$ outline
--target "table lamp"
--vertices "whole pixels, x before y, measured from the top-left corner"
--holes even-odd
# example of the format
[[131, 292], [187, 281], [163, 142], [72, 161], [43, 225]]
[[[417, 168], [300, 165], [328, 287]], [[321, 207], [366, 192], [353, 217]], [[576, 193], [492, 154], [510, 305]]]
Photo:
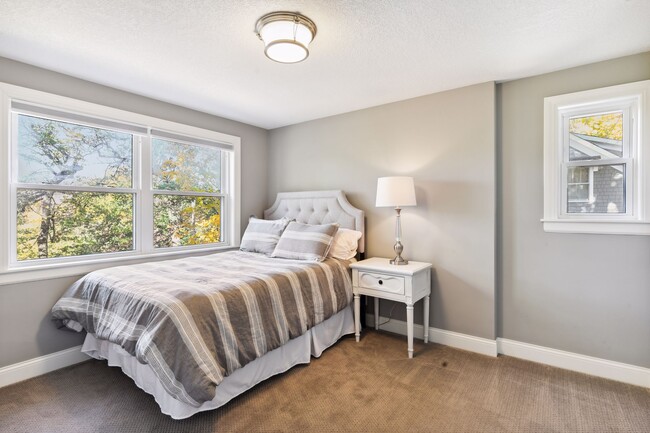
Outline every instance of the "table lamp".
[[401, 226], [400, 217], [401, 207], [408, 206], [416, 206], [416, 201], [413, 177], [397, 176], [394, 177], [382, 177], [378, 178], [377, 186], [376, 207], [394, 207], [396, 212], [396, 222], [395, 233], [396, 241], [394, 248], [396, 255], [394, 259], [390, 260], [390, 264], [397, 265], [405, 265], [409, 263], [400, 256], [403, 251], [403, 246], [401, 242]]

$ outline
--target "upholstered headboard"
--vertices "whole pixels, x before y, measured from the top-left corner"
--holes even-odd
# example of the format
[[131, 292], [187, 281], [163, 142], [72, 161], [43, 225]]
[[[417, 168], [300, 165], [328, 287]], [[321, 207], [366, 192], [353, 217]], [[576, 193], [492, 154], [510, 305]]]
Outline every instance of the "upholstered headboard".
[[361, 231], [363, 235], [359, 242], [358, 253], [365, 253], [365, 235], [364, 212], [356, 208], [349, 203], [343, 191], [339, 190], [331, 191], [318, 191], [288, 192], [278, 193], [274, 204], [264, 212], [264, 219], [276, 219], [287, 217], [306, 224], [317, 224], [338, 223], [341, 227]]

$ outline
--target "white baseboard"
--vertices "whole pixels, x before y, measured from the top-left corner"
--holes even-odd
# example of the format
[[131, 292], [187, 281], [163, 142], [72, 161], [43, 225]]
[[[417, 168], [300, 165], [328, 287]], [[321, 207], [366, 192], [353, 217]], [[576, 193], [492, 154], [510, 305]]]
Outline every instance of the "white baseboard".
[[[497, 356], [497, 345], [495, 340], [488, 339], [431, 327], [429, 329], [429, 341], [461, 349], [495, 357]], [[392, 319], [387, 323], [380, 326], [380, 329], [403, 335], [407, 335], [407, 324], [403, 321]], [[424, 333], [424, 325], [414, 324], [414, 338], [423, 339]], [[366, 324], [371, 327], [374, 327], [374, 314], [366, 314]], [[380, 316], [379, 320], [380, 324], [386, 321], [388, 318]]]
[[[644, 387], [650, 388], [650, 369], [632, 365], [574, 353], [501, 338], [494, 340], [487, 339], [429, 327], [429, 341], [490, 356], [501, 354], [573, 371]], [[388, 323], [381, 325], [380, 329], [406, 336], [407, 330], [406, 322], [392, 319]], [[422, 339], [424, 334], [424, 326], [415, 324], [413, 333], [416, 338]], [[366, 314], [366, 324], [370, 327], [374, 327], [374, 314]], [[380, 324], [389, 318], [380, 316]]]
[[76, 346], [71, 348], [7, 366], [0, 369], [0, 387], [2, 387], [25, 380], [38, 376], [90, 359], [90, 357], [81, 352], [81, 346]]
[[650, 369], [632, 365], [574, 353], [501, 338], [497, 338], [498, 353], [561, 368], [639, 386], [650, 388]]
[[[632, 365], [574, 353], [501, 338], [492, 340], [429, 327], [429, 341], [490, 356], [497, 356], [497, 353], [569, 370], [639, 386], [650, 388], [650, 369]], [[25, 380], [90, 359], [91, 358], [81, 352], [81, 346], [76, 346], [68, 349], [0, 368], [0, 387], [5, 386]], [[381, 329], [403, 335], [407, 332], [406, 322], [393, 319], [382, 325]], [[423, 325], [414, 325], [414, 337], [423, 339], [424, 331]], [[365, 322], [370, 325], [374, 324], [374, 315], [368, 314]], [[388, 319], [380, 316], [380, 324]]]

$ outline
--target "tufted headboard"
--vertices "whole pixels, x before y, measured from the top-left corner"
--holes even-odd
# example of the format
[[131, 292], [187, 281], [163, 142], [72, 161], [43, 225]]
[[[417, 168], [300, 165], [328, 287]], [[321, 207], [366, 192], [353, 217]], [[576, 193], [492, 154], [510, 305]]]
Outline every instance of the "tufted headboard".
[[364, 211], [356, 208], [349, 203], [343, 191], [339, 190], [326, 191], [283, 192], [278, 194], [274, 203], [270, 208], [264, 211], [264, 219], [276, 219], [287, 217], [306, 224], [317, 224], [338, 223], [341, 227], [360, 231], [364, 234], [359, 241], [358, 253], [365, 253], [365, 236]]

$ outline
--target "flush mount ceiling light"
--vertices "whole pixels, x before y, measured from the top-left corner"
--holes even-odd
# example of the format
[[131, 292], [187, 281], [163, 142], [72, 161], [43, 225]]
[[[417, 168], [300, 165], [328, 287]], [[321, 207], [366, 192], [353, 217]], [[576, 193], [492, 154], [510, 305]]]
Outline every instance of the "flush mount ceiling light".
[[308, 47], [310, 43], [316, 35], [316, 26], [314, 22], [305, 16], [298, 13], [286, 12], [274, 12], [263, 16], [257, 21], [255, 30], [257, 35], [265, 43], [265, 53], [268, 58], [277, 62], [284, 63], [296, 63], [302, 61], [308, 57], [309, 53]]

